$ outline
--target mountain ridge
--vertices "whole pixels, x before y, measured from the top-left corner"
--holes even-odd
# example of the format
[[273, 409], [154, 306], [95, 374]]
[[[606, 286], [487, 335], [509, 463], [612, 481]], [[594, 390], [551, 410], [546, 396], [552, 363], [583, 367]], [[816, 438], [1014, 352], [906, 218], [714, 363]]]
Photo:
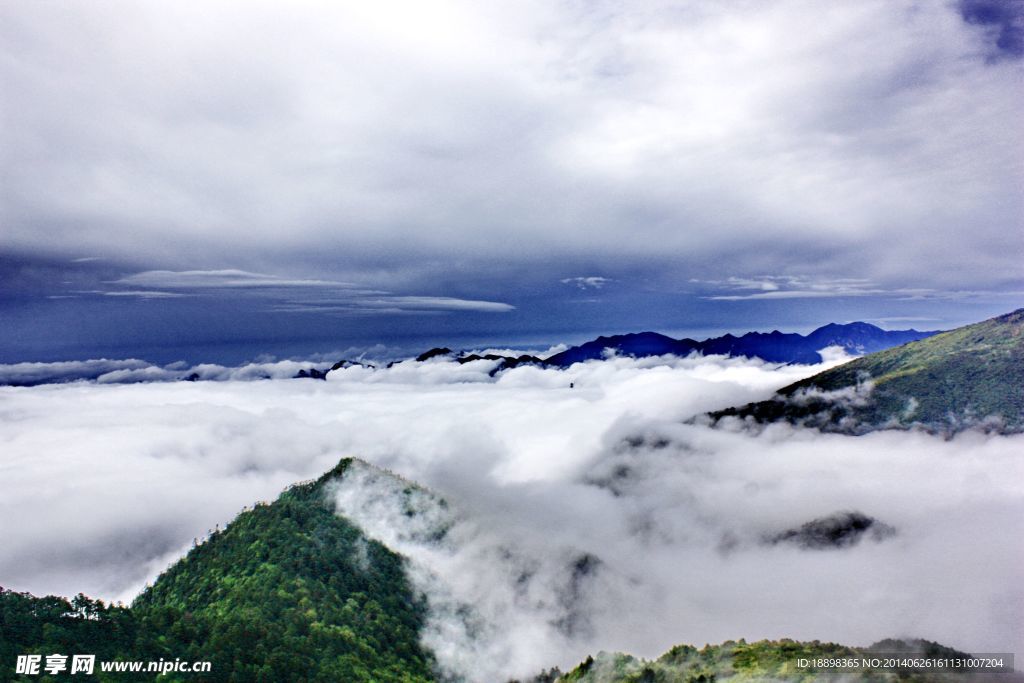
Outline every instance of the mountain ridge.
[[637, 357], [670, 354], [685, 356], [695, 351], [705, 354], [754, 357], [770, 362], [813, 364], [823, 362], [819, 351], [829, 346], [840, 346], [847, 352], [859, 355], [889, 348], [935, 335], [938, 331], [897, 330], [889, 331], [860, 321], [845, 324], [829, 323], [808, 334], [752, 331], [739, 336], [728, 334], [699, 341], [688, 338], [677, 339], [655, 332], [645, 332], [606, 336], [575, 346], [544, 359], [545, 364], [563, 367], [579, 362], [604, 358], [608, 348], [620, 354]]
[[362, 360], [341, 359], [336, 362], [307, 360], [257, 361], [231, 367], [205, 363], [190, 365], [180, 362], [159, 367], [141, 359], [97, 359], [46, 363], [26, 362], [0, 366], [0, 386], [25, 387], [81, 381], [111, 384], [158, 382], [293, 379], [327, 380], [329, 373], [354, 368], [373, 370], [406, 362], [425, 362], [440, 359], [462, 364], [478, 360], [494, 361], [490, 375], [522, 365], [558, 368], [567, 368], [573, 363], [606, 358], [606, 349], [623, 356], [644, 357], [671, 354], [684, 357], [694, 352], [758, 358], [769, 362], [815, 364], [823, 361], [818, 351], [826, 347], [838, 345], [850, 354], [860, 355], [936, 334], [932, 331], [903, 330], [887, 331], [867, 323], [857, 322], [848, 324], [828, 323], [806, 336], [794, 333], [752, 331], [739, 336], [728, 334], [699, 341], [689, 338], [675, 339], [667, 335], [650, 331], [601, 336], [544, 358], [524, 353], [485, 353], [469, 350], [454, 351], [447, 347], [436, 347], [414, 356], [378, 365]]
[[917, 428], [949, 436], [973, 427], [1001, 433], [1024, 432], [1024, 307], [1012, 312], [892, 348], [873, 353], [781, 388], [772, 399], [709, 414], [713, 421], [731, 417], [762, 423], [781, 421], [842, 433], [859, 434], [886, 428]]

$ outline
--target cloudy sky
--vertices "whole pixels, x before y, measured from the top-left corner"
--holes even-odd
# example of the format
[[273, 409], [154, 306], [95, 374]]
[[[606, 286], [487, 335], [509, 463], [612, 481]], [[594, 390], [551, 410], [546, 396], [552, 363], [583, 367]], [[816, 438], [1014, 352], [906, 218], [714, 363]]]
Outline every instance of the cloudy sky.
[[865, 319], [890, 328], [941, 328], [988, 317], [1024, 303], [1021, 112], [1024, 108], [1024, 4], [1017, 0], [809, 0], [619, 3], [567, 2], [304, 3], [0, 2], [0, 361], [141, 356], [154, 361], [239, 361], [265, 353], [297, 355], [382, 343], [410, 347], [481, 340], [542, 344], [579, 340], [593, 333], [649, 329], [697, 336], [750, 329], [806, 330], [829, 321]]

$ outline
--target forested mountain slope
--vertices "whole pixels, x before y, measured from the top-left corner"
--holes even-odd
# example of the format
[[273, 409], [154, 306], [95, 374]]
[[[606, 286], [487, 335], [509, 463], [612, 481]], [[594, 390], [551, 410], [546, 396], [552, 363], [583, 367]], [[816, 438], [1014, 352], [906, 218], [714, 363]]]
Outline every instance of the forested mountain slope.
[[838, 432], [861, 433], [878, 429], [919, 427], [932, 432], [952, 434], [974, 426], [1002, 433], [1024, 432], [1024, 308], [1001, 316], [860, 358], [781, 389], [773, 399], [711, 414], [715, 420], [730, 416], [751, 419], [763, 423], [781, 420]]

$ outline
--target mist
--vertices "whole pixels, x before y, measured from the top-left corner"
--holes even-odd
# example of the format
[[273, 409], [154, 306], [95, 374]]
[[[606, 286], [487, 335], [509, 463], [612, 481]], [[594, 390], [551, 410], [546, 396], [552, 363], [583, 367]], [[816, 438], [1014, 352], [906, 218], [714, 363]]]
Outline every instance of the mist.
[[[768, 398], [775, 389], [843, 361], [835, 356], [821, 366], [782, 366], [744, 359], [693, 356], [596, 361], [561, 370], [520, 367], [491, 376], [492, 361], [402, 363], [385, 370], [351, 367], [329, 373], [327, 382], [297, 379], [206, 382], [85, 383], [0, 388], [0, 519], [6, 520], [0, 560], [0, 585], [16, 590], [128, 600], [207, 532], [257, 500], [272, 500], [289, 483], [319, 475], [347, 456], [363, 461], [332, 490], [339, 511], [409, 559], [410, 576], [431, 607], [424, 640], [445, 670], [476, 681], [528, 675], [550, 666], [568, 667], [602, 649], [655, 657], [673, 644], [781, 637], [865, 645], [885, 637], [918, 636], [973, 652], [1022, 651], [1024, 492], [1024, 438], [964, 433], [949, 441], [917, 432], [880, 432], [854, 438], [779, 425], [753, 431], [736, 422], [716, 429], [686, 420], [707, 411]], [[894, 533], [858, 537], [839, 548], [814, 548], [770, 540], [811, 521], [844, 512], [867, 515]], [[411, 504], [418, 515], [394, 514]], [[412, 490], [397, 475], [425, 487]]]

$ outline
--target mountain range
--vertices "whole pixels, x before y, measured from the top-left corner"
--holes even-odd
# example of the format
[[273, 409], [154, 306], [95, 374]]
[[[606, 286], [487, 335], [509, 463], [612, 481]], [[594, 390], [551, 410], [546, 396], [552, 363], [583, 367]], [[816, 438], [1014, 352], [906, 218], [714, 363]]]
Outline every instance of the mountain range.
[[[456, 352], [446, 347], [433, 348], [413, 358], [387, 363], [388, 368], [399, 362], [421, 362], [437, 359], [466, 363], [481, 360], [492, 361], [491, 375], [522, 365], [563, 368], [582, 361], [604, 359], [610, 353], [633, 357], [658, 356], [668, 354], [684, 356], [694, 353], [752, 357], [771, 362], [812, 364], [821, 362], [820, 349], [837, 345], [853, 356], [868, 353], [930, 336], [936, 333], [912, 330], [887, 331], [863, 322], [826, 325], [807, 335], [775, 331], [768, 333], [750, 332], [737, 337], [730, 334], [702, 341], [676, 339], [652, 331], [600, 337], [544, 358], [527, 354], [514, 355], [495, 353]], [[30, 386], [78, 381], [92, 381], [105, 384], [138, 383], [142, 382], [252, 380], [283, 378], [325, 380], [330, 373], [354, 367], [375, 369], [372, 363], [343, 359], [331, 364], [287, 360], [249, 363], [238, 368], [206, 363], [193, 366], [180, 362], [161, 367], [140, 359], [94, 360], [45, 363], [27, 362], [0, 366], [0, 386]]]
[[784, 333], [777, 330], [768, 333], [750, 332], [737, 337], [731, 334], [699, 341], [688, 338], [676, 339], [654, 332], [645, 332], [601, 337], [545, 358], [545, 364], [561, 367], [584, 361], [605, 358], [608, 350], [624, 356], [640, 357], [670, 354], [685, 356], [695, 352], [707, 355], [745, 356], [770, 362], [812, 364], [823, 362], [819, 350], [836, 345], [852, 355], [863, 355], [928, 337], [938, 332], [917, 330], [887, 331], [863, 321], [844, 324], [832, 323], [819, 328], [805, 336], [797, 333]]
[[[688, 338], [677, 339], [652, 331], [603, 336], [543, 358], [531, 355], [512, 356], [495, 354], [458, 353], [447, 347], [435, 347], [418, 355], [414, 360], [420, 362], [442, 357], [463, 363], [484, 359], [498, 362], [492, 373], [525, 364], [564, 368], [580, 362], [605, 359], [611, 354], [638, 358], [667, 355], [687, 356], [692, 353], [754, 358], [777, 363], [817, 364], [823, 361], [820, 350], [835, 346], [852, 355], [863, 355], [926, 338], [939, 332], [910, 330], [888, 331], [864, 322], [855, 322], [845, 324], [829, 323], [806, 335], [779, 332], [749, 332], [739, 336], [729, 334], [700, 341]], [[299, 377], [325, 378], [327, 370], [300, 371]]]

